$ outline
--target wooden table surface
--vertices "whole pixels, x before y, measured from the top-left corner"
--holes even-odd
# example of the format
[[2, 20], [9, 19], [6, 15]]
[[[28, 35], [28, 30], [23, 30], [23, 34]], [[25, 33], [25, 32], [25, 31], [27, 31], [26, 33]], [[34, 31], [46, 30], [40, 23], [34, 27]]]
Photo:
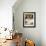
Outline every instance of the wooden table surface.
[[15, 39], [11, 40], [7, 40], [3, 43], [2, 44], [2, 45], [0, 43], [0, 46], [12, 46], [16, 46]]

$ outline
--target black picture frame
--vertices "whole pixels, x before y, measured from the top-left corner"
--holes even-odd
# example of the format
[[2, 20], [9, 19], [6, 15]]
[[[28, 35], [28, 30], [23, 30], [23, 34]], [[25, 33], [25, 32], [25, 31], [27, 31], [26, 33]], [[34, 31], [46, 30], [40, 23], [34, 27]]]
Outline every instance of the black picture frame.
[[33, 28], [36, 27], [36, 12], [23, 12], [23, 27], [29, 27]]

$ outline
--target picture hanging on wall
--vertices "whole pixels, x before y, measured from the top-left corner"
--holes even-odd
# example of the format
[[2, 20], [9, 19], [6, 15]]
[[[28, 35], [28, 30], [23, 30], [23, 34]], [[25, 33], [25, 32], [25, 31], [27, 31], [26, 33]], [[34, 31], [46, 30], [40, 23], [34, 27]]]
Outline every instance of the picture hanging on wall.
[[23, 15], [23, 27], [33, 27], [31, 28], [36, 27], [36, 12], [24, 12]]

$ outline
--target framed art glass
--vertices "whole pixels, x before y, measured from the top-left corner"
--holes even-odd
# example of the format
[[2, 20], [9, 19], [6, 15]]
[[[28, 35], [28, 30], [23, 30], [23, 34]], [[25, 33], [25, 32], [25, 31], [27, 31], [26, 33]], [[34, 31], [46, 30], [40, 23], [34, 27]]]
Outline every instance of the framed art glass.
[[36, 12], [24, 12], [23, 15], [23, 27], [36, 27]]

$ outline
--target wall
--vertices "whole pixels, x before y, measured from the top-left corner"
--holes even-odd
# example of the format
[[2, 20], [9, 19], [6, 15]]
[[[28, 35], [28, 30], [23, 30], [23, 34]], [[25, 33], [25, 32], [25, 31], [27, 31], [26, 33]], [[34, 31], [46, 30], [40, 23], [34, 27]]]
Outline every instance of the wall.
[[46, 0], [42, 0], [41, 3], [41, 36], [42, 46], [46, 46]]
[[0, 27], [6, 27], [10, 29], [12, 29], [12, 8], [13, 4], [17, 1], [15, 0], [0, 0]]
[[[22, 32], [23, 34], [23, 36], [26, 40], [26, 38], [29, 39], [33, 40], [35, 42], [36, 46], [41, 46], [41, 36], [40, 31], [41, 33], [40, 28], [40, 17], [41, 13], [40, 15], [41, 11], [41, 1], [39, 0], [23, 0], [22, 4], [21, 2], [19, 6], [18, 4], [18, 7], [13, 7], [14, 16], [15, 22], [14, 21], [15, 25], [15, 29], [19, 32]], [[32, 12], [36, 12], [36, 27], [34, 28], [24, 28], [23, 25], [23, 12], [29, 12], [27, 11]], [[14, 6], [16, 6], [15, 4]]]

